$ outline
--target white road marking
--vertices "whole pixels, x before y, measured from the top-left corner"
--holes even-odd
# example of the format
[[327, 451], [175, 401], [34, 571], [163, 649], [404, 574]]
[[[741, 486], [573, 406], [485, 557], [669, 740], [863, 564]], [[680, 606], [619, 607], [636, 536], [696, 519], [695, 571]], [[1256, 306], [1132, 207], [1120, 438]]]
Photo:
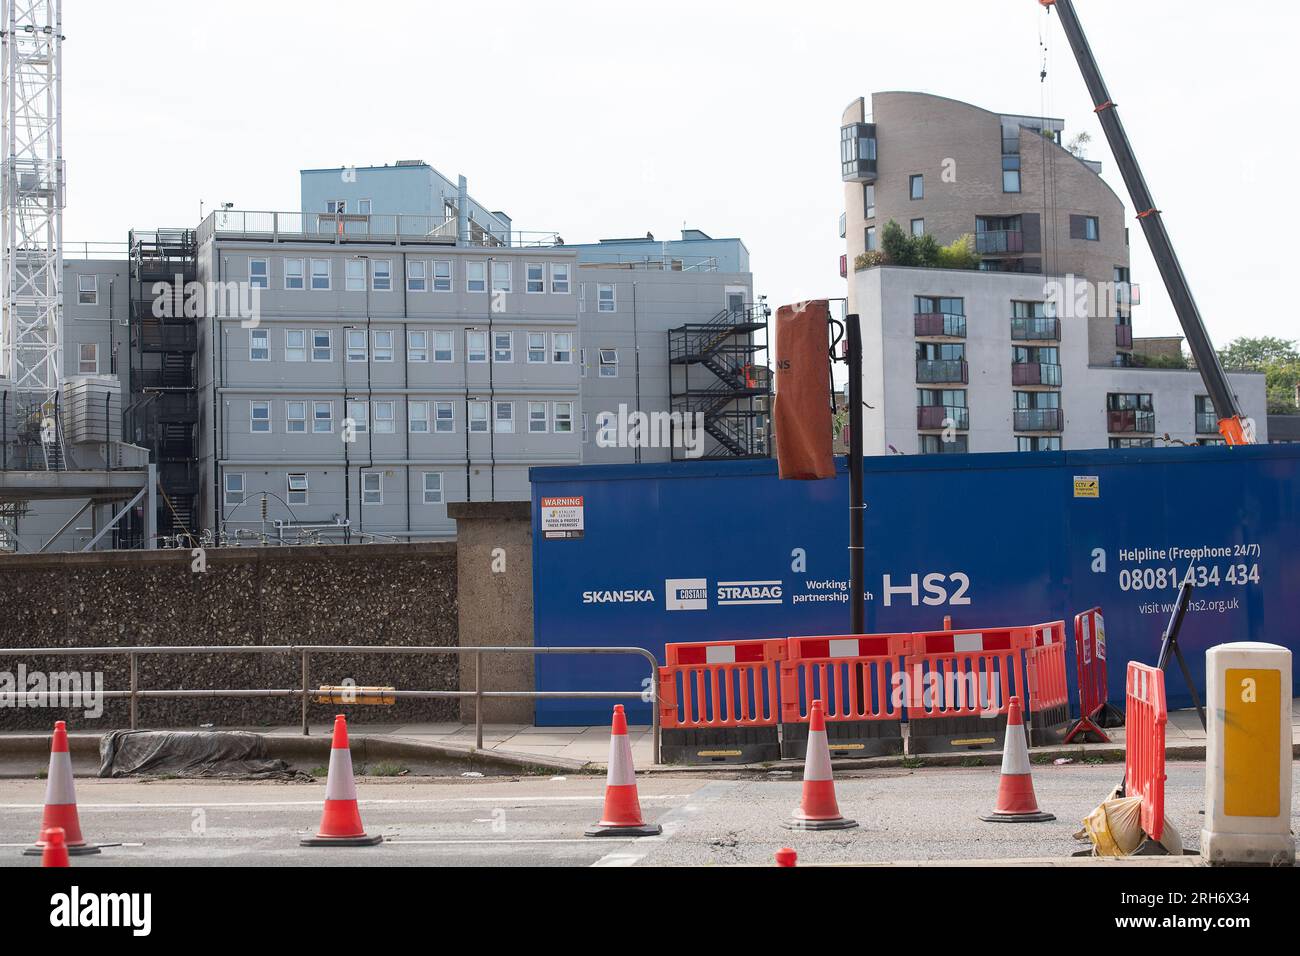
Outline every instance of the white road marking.
[[633, 866], [645, 857], [645, 854], [610, 853], [593, 863], [592, 866], [597, 867], [628, 867]]
[[[461, 839], [426, 840], [385, 840], [385, 845], [467, 845], [482, 846], [505, 845], [566, 844], [579, 844], [592, 845], [593, 841], [589, 838], [538, 838], [536, 839], [493, 839], [483, 840]], [[625, 841], [637, 839], [633, 837], [624, 838], [601, 838]]]

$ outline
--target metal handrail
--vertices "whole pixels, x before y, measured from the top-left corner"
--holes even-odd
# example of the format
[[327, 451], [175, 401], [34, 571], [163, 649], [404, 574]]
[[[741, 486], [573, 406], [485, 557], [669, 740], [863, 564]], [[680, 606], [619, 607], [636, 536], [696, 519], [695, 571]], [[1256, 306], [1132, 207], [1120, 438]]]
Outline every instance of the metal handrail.
[[[346, 645], [223, 645], [215, 646], [161, 646], [0, 648], [0, 657], [80, 656], [128, 656], [131, 689], [98, 692], [103, 699], [130, 699], [130, 729], [136, 730], [139, 698], [216, 698], [301, 697], [301, 734], [309, 736], [308, 713], [309, 696], [320, 691], [309, 686], [311, 655], [372, 653], [405, 655], [474, 654], [474, 690], [434, 691], [404, 690], [385, 691], [385, 696], [422, 699], [453, 698], [475, 698], [476, 749], [483, 750], [482, 699], [489, 698], [558, 699], [644, 699], [645, 691], [486, 691], [482, 689], [482, 654], [487, 653], [638, 655], [650, 662], [653, 759], [658, 765], [661, 755], [659, 707], [659, 662], [653, 653], [640, 647], [511, 647], [501, 646], [461, 647]], [[281, 654], [300, 657], [302, 688], [175, 690], [142, 690], [139, 686], [138, 656], [148, 654]], [[27, 696], [40, 696], [40, 692], [30, 692]]]

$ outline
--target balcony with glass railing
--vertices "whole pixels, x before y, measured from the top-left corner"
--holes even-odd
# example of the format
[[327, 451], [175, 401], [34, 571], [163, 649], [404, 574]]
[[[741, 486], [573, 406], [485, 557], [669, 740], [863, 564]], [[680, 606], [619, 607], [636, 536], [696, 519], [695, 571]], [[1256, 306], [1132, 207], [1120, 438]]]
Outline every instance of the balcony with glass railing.
[[975, 237], [976, 253], [982, 255], [1015, 254], [1023, 253], [1024, 249], [1023, 232], [1019, 230], [990, 230], [982, 232], [976, 232]]
[[917, 430], [941, 430], [949, 428], [960, 430], [968, 430], [969, 426], [968, 408], [964, 406], [940, 405], [926, 405], [917, 407]]
[[1025, 409], [1016, 408], [1014, 412], [1014, 430], [1018, 432], [1058, 432], [1063, 430], [1063, 414], [1061, 408]]
[[1128, 409], [1126, 410], [1108, 410], [1107, 415], [1107, 422], [1108, 432], [1122, 434], [1153, 434], [1155, 429], [1155, 419], [1153, 411]]
[[1011, 338], [1015, 341], [1060, 341], [1060, 319], [1048, 317], [1012, 317], [1011, 322]]
[[1012, 370], [1012, 384], [1018, 386], [1040, 385], [1058, 388], [1061, 384], [1061, 366], [1056, 364], [1038, 363], [1013, 363]]
[[959, 359], [918, 359], [916, 363], [916, 382], [924, 384], [953, 383], [968, 384], [969, 376], [967, 361]]
[[915, 335], [919, 337], [938, 337], [965, 338], [967, 333], [966, 319], [965, 315], [946, 313], [917, 313], [914, 317], [914, 325]]

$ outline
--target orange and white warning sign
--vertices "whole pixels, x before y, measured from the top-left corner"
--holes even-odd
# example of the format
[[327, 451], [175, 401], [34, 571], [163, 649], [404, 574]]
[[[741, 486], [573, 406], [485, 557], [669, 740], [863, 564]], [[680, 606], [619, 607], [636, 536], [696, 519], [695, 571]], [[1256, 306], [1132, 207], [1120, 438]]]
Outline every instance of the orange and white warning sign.
[[560, 539], [583, 538], [585, 526], [583, 495], [572, 497], [543, 497], [540, 502], [542, 535], [546, 539]]

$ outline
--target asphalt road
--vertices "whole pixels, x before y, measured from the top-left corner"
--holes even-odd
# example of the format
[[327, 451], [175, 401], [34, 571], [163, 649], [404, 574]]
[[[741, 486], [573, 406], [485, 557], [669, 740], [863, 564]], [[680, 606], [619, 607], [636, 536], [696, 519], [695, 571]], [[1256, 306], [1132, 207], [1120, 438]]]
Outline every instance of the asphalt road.
[[[1070, 839], [1082, 819], [1117, 783], [1123, 768], [1112, 765], [1035, 766], [1034, 779], [1041, 809], [1057, 814], [1057, 822], [1017, 825], [982, 823], [977, 817], [991, 809], [999, 780], [997, 767], [890, 769], [842, 775], [836, 782], [841, 811], [861, 823], [858, 829], [817, 833], [790, 831], [780, 827], [798, 801], [801, 784], [790, 776], [729, 779], [690, 773], [641, 778], [640, 793], [645, 817], [664, 824], [664, 836], [639, 840], [584, 838], [583, 829], [598, 818], [603, 797], [604, 777], [373, 780], [359, 783], [362, 818], [370, 833], [386, 837], [383, 846], [364, 848], [301, 848], [297, 840], [313, 833], [319, 820], [325, 783], [77, 780], [81, 824], [88, 840], [122, 843], [95, 856], [74, 858], [73, 866], [356, 865], [674, 865], [770, 863], [778, 847], [794, 846], [803, 862], [897, 861], [1067, 857], [1082, 846]], [[40, 859], [20, 856], [20, 849], [36, 836], [45, 782], [38, 780], [0, 780], [0, 866], [37, 866]], [[1170, 763], [1166, 794], [1168, 813], [1189, 848], [1198, 845], [1204, 769], [1201, 763]], [[1293, 826], [1300, 830], [1300, 811], [1293, 805]]]

